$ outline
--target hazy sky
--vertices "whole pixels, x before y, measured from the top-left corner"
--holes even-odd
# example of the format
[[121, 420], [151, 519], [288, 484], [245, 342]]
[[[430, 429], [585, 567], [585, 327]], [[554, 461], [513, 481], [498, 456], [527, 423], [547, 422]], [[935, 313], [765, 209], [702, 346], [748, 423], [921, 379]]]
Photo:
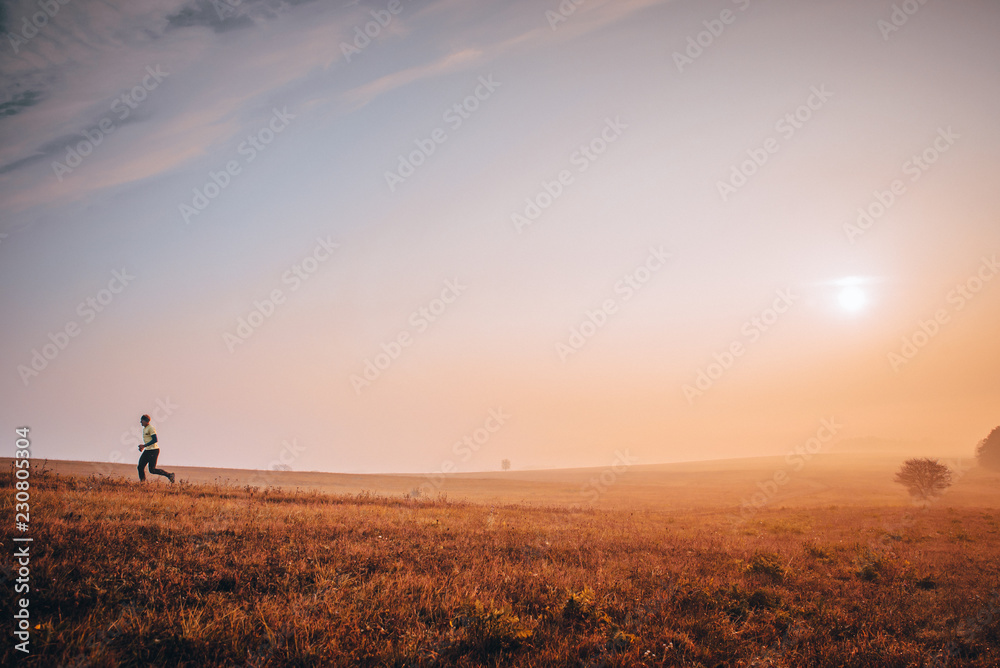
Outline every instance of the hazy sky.
[[150, 413], [163, 441], [160, 465], [267, 467], [280, 460], [297, 470], [388, 472], [496, 469], [505, 457], [517, 468], [610, 465], [623, 454], [640, 463], [786, 453], [816, 436], [922, 439], [967, 452], [1000, 421], [1000, 124], [1000, 5], [989, 0], [908, 2], [719, 0], [714, 2], [381, 0], [368, 1], [26, 0], [0, 3], [0, 250], [3, 430], [13, 451], [14, 426], [30, 426], [36, 457], [135, 462], [139, 415]]

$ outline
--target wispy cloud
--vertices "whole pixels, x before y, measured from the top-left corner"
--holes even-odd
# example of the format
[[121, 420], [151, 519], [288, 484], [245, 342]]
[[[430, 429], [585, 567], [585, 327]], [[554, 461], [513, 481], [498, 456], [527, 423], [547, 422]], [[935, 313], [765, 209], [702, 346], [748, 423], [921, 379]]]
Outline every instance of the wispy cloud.
[[[543, 45], [547, 43], [577, 39], [653, 6], [665, 4], [671, 0], [596, 0], [576, 7], [576, 11], [553, 31], [545, 12], [558, 11], [559, 3], [553, 3], [549, 6], [532, 4], [537, 10], [537, 24], [524, 30], [524, 9], [518, 5], [517, 21], [500, 22], [503, 28], [489, 36], [469, 37], [462, 46], [455, 47], [447, 54], [427, 64], [411, 67], [384, 75], [370, 82], [347, 91], [343, 97], [355, 108], [362, 107], [381, 95], [406, 85], [458, 71], [492, 60], [516, 48], [529, 44]], [[477, 8], [459, 0], [442, 0], [426, 7], [419, 18], [425, 20], [433, 15], [464, 14]]]
[[[118, 8], [108, 7], [85, 13], [80, 25], [66, 28], [73, 11], [57, 14], [52, 23], [25, 45], [17, 59], [0, 58], [5, 103], [0, 108], [0, 184], [8, 214], [43, 203], [77, 200], [107, 188], [184, 168], [259, 123], [258, 115], [280, 101], [290, 84], [321, 68], [343, 32], [342, 17], [314, 4], [310, 10], [322, 20], [290, 15], [295, 6], [313, 3], [242, 2], [239, 15], [220, 17], [208, 1], [189, 3], [165, 1]], [[113, 101], [141, 81], [147, 65], [160, 66], [171, 75], [123, 121], [113, 114], [116, 129], [82, 166], [60, 184], [53, 177], [51, 162], [64, 159], [67, 146], [81, 142], [81, 134], [108, 116]], [[258, 40], [235, 37], [220, 25], [242, 16], [253, 22], [237, 21], [240, 27], [253, 26], [274, 47], [262, 49]], [[287, 15], [292, 21], [270, 21]]]
[[481, 59], [482, 52], [475, 49], [462, 49], [462, 50], [445, 56], [431, 63], [425, 65], [409, 68], [383, 76], [369, 83], [346, 92], [344, 96], [346, 100], [356, 108], [363, 106], [376, 97], [397, 88], [422, 80], [465, 69]]

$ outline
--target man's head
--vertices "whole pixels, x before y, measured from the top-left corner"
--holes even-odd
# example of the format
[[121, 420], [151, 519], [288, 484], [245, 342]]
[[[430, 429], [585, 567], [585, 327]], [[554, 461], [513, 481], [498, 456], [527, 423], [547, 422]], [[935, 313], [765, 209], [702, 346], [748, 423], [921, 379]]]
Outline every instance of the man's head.
[[141, 425], [144, 427], [148, 425], [150, 421], [150, 417], [145, 414], [141, 416], [140, 421]]

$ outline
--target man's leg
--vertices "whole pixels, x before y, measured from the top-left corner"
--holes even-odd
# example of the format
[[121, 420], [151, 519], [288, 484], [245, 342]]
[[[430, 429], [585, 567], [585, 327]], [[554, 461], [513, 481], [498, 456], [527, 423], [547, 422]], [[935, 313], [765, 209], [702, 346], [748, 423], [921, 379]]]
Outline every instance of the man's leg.
[[141, 454], [140, 459], [137, 466], [138, 474], [140, 482], [145, 481], [145, 472], [144, 470], [146, 467], [149, 459], [148, 454], [153, 451], [146, 450]]
[[151, 454], [151, 459], [149, 467], [149, 472], [152, 474], [158, 475], [169, 478], [171, 477], [171, 474], [161, 469], [156, 468], [156, 464], [158, 457], [159, 449], [150, 450]]

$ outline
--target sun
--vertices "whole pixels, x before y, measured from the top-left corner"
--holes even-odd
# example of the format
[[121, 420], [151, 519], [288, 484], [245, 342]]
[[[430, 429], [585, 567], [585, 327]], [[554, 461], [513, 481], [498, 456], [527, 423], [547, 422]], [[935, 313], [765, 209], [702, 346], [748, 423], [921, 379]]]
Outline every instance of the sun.
[[848, 285], [840, 290], [838, 296], [838, 300], [842, 308], [849, 312], [857, 312], [863, 309], [867, 305], [868, 299], [864, 290], [857, 285]]

